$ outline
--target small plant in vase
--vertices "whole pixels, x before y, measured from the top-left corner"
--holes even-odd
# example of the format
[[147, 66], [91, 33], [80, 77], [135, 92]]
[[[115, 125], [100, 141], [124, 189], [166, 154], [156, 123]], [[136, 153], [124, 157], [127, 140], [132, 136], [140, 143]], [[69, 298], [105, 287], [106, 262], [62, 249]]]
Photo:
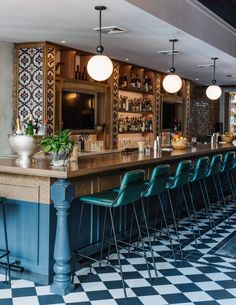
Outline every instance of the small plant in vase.
[[65, 166], [74, 146], [74, 142], [71, 137], [71, 131], [69, 130], [64, 130], [66, 131], [62, 131], [55, 135], [49, 136], [41, 142], [41, 147], [44, 152], [50, 154], [52, 158], [52, 162], [53, 166]]

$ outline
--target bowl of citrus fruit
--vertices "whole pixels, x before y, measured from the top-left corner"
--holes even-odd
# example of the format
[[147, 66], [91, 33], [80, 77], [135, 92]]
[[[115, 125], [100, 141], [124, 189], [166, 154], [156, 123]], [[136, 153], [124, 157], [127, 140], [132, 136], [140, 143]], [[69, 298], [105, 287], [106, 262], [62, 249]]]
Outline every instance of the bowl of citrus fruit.
[[175, 134], [172, 138], [171, 144], [172, 144], [173, 149], [179, 150], [183, 150], [186, 149], [188, 142], [186, 137], [185, 139], [182, 135], [178, 134]]
[[224, 142], [229, 143], [233, 142], [234, 138], [234, 133], [232, 132], [225, 132], [227, 133], [223, 133], [221, 136], [221, 140]]

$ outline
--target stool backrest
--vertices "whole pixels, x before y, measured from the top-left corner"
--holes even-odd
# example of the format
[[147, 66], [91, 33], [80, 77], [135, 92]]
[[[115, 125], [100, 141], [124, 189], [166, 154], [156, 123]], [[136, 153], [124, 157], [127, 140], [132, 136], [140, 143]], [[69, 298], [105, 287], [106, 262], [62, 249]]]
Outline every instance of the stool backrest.
[[176, 173], [172, 184], [171, 186], [172, 190], [173, 188], [177, 188], [182, 186], [188, 183], [189, 182], [189, 178], [191, 170], [192, 161], [190, 160], [184, 160], [179, 163], [177, 169], [176, 168]]
[[126, 173], [122, 179], [120, 186], [120, 187], [117, 198], [114, 202], [113, 207], [123, 206], [124, 205], [132, 203], [140, 199], [144, 186], [144, 170], [134, 170]]
[[208, 157], [202, 157], [197, 160], [194, 170], [193, 175], [192, 179], [191, 177], [191, 182], [197, 181], [202, 179], [206, 177], [208, 167], [209, 159]]
[[220, 172], [221, 166], [222, 154], [217, 154], [213, 156], [208, 170], [207, 176], [212, 176], [218, 174]]
[[149, 181], [146, 189], [143, 193], [143, 197], [147, 197], [151, 196], [158, 195], [164, 191], [169, 180], [170, 165], [166, 164], [161, 165], [157, 166], [156, 166], [153, 170]]
[[233, 169], [235, 160], [235, 152], [231, 151], [225, 154], [223, 163], [222, 167], [222, 171], [229, 171]]

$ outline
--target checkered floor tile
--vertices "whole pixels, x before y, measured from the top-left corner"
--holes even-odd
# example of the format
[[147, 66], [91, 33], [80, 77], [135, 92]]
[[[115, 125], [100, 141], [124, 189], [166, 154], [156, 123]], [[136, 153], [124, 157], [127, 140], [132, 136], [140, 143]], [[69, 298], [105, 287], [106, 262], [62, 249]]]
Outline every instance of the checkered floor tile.
[[[208, 220], [203, 214], [199, 213], [198, 218], [202, 235], [202, 243], [198, 237], [197, 246], [187, 228], [188, 224], [186, 220], [182, 221], [183, 228], [180, 232], [183, 246], [184, 260], [173, 260], [171, 248], [168, 240], [152, 240], [152, 246], [155, 251], [154, 257], [158, 271], [158, 277], [155, 276], [151, 258], [151, 253], [147, 252], [149, 262], [150, 260], [152, 281], [149, 277], [144, 259], [135, 254], [129, 254], [124, 248], [121, 252], [121, 259], [128, 299], [124, 297], [120, 275], [113, 267], [99, 267], [97, 263], [93, 263], [92, 274], [87, 267], [79, 271], [76, 278], [76, 291], [63, 297], [50, 293], [50, 287], [23, 280], [12, 280], [11, 286], [4, 283], [4, 276], [0, 274], [0, 305], [124, 305], [152, 305], [181, 304], [188, 305], [192, 304], [201, 305], [236, 305], [236, 258], [219, 255], [219, 249], [236, 233], [236, 209], [233, 204], [228, 206], [230, 217], [228, 222], [224, 222], [219, 213], [215, 211], [215, 217], [218, 221], [215, 235], [208, 227]], [[114, 266], [118, 264], [116, 255], [111, 255], [111, 262]], [[173, 246], [178, 247], [177, 240]], [[194, 225], [194, 229], [197, 235], [197, 229]]]

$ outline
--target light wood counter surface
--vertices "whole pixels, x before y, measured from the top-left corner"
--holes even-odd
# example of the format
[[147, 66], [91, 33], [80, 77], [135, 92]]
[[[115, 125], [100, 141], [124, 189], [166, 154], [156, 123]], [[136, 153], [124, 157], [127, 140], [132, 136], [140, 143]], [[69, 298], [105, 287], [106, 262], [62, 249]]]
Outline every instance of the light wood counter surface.
[[150, 154], [141, 154], [135, 151], [127, 153], [117, 152], [105, 154], [106, 153], [92, 156], [80, 156], [78, 162], [79, 163], [70, 163], [65, 167], [61, 168], [51, 167], [49, 160], [40, 160], [25, 167], [20, 166], [16, 163], [15, 158], [1, 157], [0, 160], [0, 173], [6, 173], [53, 178], [66, 179], [86, 176], [101, 173], [110, 172], [117, 169], [126, 170], [134, 168], [141, 168], [146, 165], [155, 165], [163, 163], [170, 163], [186, 159], [193, 159], [205, 155], [211, 155], [217, 153], [223, 153], [232, 150], [236, 150], [236, 146], [232, 144], [221, 144], [212, 146], [209, 144], [198, 144], [195, 146], [190, 146], [185, 150], [162, 151], [156, 154], [152, 150]]

